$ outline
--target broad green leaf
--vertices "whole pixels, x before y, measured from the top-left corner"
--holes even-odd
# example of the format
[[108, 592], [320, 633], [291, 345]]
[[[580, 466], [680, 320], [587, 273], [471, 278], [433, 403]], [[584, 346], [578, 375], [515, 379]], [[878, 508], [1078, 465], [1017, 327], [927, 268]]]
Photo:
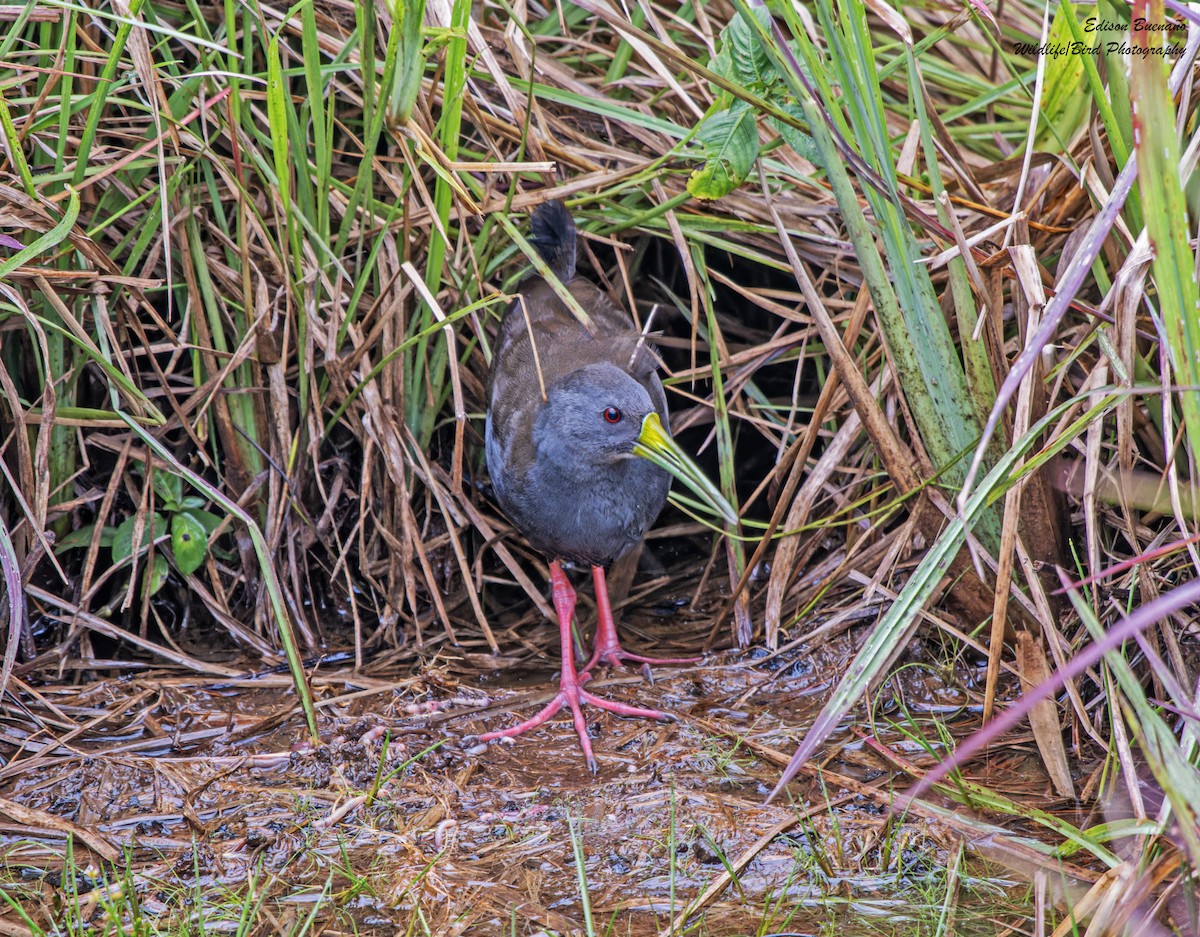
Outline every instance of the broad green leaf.
[[[1042, 124], [1037, 135], [1036, 149], [1059, 153], [1071, 140], [1087, 115], [1090, 96], [1085, 77], [1084, 56], [1092, 54], [1085, 50], [1068, 54], [1052, 55], [1046, 64], [1044, 92], [1041, 109]], [[1074, 12], [1060, 5], [1055, 15], [1049, 34], [1049, 48], [1072, 48], [1074, 41], [1074, 32], [1069, 21]], [[1096, 33], [1090, 33], [1090, 38], [1095, 40]]]
[[[133, 538], [137, 515], [132, 515], [116, 528], [112, 543], [113, 560], [118, 563], [131, 557], [134, 552]], [[142, 540], [139, 546], [144, 547], [167, 532], [167, 520], [160, 514], [155, 512], [145, 521], [143, 531]]]
[[[773, 117], [770, 120], [772, 126], [778, 131], [788, 145], [798, 154], [814, 164], [819, 164], [819, 153], [812, 136], [799, 130]], [[785, 111], [801, 120], [805, 119], [803, 109], [795, 103], [781, 105]]]
[[705, 151], [705, 165], [693, 173], [687, 183], [688, 192], [699, 199], [717, 199], [736, 189], [745, 179], [753, 167], [759, 151], [757, 126], [754, 112], [748, 104], [739, 101], [731, 109], [707, 116], [696, 132], [696, 139], [703, 144]]
[[[780, 80], [779, 74], [757, 38], [753, 29], [742, 14], [738, 13], [721, 33], [722, 49], [714, 63], [719, 73], [741, 84], [751, 86], [752, 90], [762, 90]], [[752, 8], [752, 13], [767, 29], [770, 25], [771, 15], [766, 6]]]
[[[55, 554], [59, 554], [68, 550], [86, 547], [90, 545], [95, 525], [88, 524], [64, 536], [58, 540], [54, 547]], [[115, 537], [116, 529], [112, 527], [103, 527], [100, 536], [100, 546], [109, 548], [113, 543]]]
[[198, 497], [193, 499], [185, 499], [185, 507], [189, 515], [203, 526], [206, 535], [211, 535], [225, 519], [225, 518], [207, 510], [197, 507], [190, 507], [186, 502], [190, 500], [201, 501]]
[[[735, 81], [735, 73], [730, 50], [728, 44], [725, 44], [715, 57], [711, 58], [708, 64], [709, 69], [721, 76]], [[724, 101], [731, 102], [732, 98], [725, 90], [714, 85], [710, 85], [717, 97], [725, 95]]]
[[173, 515], [171, 522], [171, 538], [173, 555], [177, 566], [183, 575], [189, 575], [202, 565], [207, 551], [207, 538], [204, 523], [187, 510]]
[[156, 551], [153, 555], [151, 563], [149, 585], [149, 594], [152, 596], [160, 590], [167, 580], [169, 573], [169, 566], [165, 556]]
[[168, 510], [172, 510], [180, 501], [182, 497], [182, 482], [179, 477], [168, 472], [157, 470], [152, 472], [152, 482], [154, 490], [158, 496], [164, 503]]

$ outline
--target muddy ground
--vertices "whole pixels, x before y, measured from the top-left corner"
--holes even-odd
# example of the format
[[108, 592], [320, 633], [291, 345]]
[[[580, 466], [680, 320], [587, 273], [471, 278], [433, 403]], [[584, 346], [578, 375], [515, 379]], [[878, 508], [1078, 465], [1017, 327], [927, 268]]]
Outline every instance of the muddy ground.
[[[875, 618], [868, 610], [771, 655], [761, 648], [710, 655], [697, 665], [656, 669], [653, 685], [635, 671], [600, 674], [590, 687], [605, 696], [674, 713], [679, 721], [661, 724], [590, 713], [599, 773], [588, 775], [567, 715], [513, 742], [476, 747], [470, 736], [528, 717], [554, 692], [554, 628], [540, 624], [524, 636], [534, 653], [521, 667], [486, 669], [448, 645], [419, 668], [376, 662], [357, 672], [344, 665], [315, 673], [322, 745], [310, 746], [284, 673], [229, 681], [151, 670], [72, 686], [19, 686], [5, 704], [0, 731], [1, 872], [10, 906], [0, 917], [0, 934], [89, 933], [140, 922], [145, 933], [500, 934], [1000, 934], [1027, 916], [1032, 874], [1012, 855], [1032, 856], [1031, 830], [1012, 822], [1009, 832], [961, 808], [890, 814], [890, 795], [910, 782], [896, 758], [918, 768], [934, 763], [941, 731], [961, 737], [977, 724], [983, 665], [964, 658], [955, 667], [933, 662], [917, 642], [901, 670], [826, 750], [826, 759], [792, 785], [784, 801], [763, 805], [781, 767]], [[967, 773], [1028, 805], [1056, 808], [1030, 739], [1018, 737]], [[680, 629], [660, 607], [631, 612], [624, 629], [632, 650], [678, 654]]]

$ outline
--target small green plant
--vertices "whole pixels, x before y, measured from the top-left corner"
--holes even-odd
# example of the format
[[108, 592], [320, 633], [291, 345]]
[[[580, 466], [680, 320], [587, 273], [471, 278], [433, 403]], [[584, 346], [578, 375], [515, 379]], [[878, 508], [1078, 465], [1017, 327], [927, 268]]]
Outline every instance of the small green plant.
[[744, 738], [735, 738], [731, 747], [727, 738], [714, 736], [708, 739], [703, 753], [712, 760], [712, 773], [723, 779], [731, 779], [745, 777], [756, 760], [743, 750]]
[[[110, 549], [114, 565], [126, 564], [145, 551], [151, 551], [148, 587], [151, 595], [157, 593], [166, 581], [172, 560], [176, 569], [185, 576], [192, 574], [202, 565], [209, 551], [209, 539], [224, 519], [204, 508], [206, 501], [197, 495], [184, 495], [183, 479], [176, 474], [153, 469], [149, 474], [158, 509], [147, 512], [138, 509], [116, 526], [106, 525], [100, 529], [99, 545]], [[95, 524], [88, 524], [63, 537], [56, 546], [56, 553], [89, 547], [95, 534]], [[169, 534], [170, 550], [164, 553], [155, 548], [156, 541]], [[142, 534], [135, 546], [139, 526]]]
[[586, 934], [591, 937], [595, 934], [585, 856], [581, 831], [577, 825], [577, 820], [573, 815], [569, 806], [566, 813], [581, 907], [583, 912]]
[[[693, 172], [687, 183], [688, 192], [699, 199], [712, 200], [729, 194], [746, 180], [761, 152], [755, 110], [750, 102], [723, 88], [709, 111], [694, 134], [704, 151], [704, 165]], [[771, 112], [770, 123], [785, 142], [805, 158], [815, 161], [816, 155], [812, 138], [795, 126], [805, 118], [795, 97], [788, 89], [775, 65], [759, 43], [745, 17], [739, 12], [721, 33], [721, 50], [708, 65], [716, 74], [761, 100]], [[770, 23], [770, 15], [764, 6], [752, 11], [765, 28]]]

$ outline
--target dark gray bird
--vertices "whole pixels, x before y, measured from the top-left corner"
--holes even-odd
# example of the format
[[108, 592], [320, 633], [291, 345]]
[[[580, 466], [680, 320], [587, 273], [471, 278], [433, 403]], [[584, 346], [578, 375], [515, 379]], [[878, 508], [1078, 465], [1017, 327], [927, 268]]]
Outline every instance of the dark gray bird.
[[[518, 735], [543, 723], [568, 705], [590, 769], [596, 768], [581, 708], [585, 702], [624, 716], [665, 719], [665, 713], [604, 700], [581, 688], [599, 662], [684, 663], [688, 660], [657, 660], [627, 653], [619, 645], [607, 592], [604, 568], [636, 547], [665, 504], [672, 474], [681, 479], [730, 523], [737, 517], [715, 487], [671, 439], [665, 395], [657, 373], [658, 359], [626, 314], [589, 281], [575, 276], [576, 234], [573, 220], [561, 201], [541, 205], [532, 216], [532, 242], [555, 275], [592, 320], [590, 330], [579, 321], [547, 281], [538, 276], [528, 278], [502, 320], [489, 379], [486, 442], [488, 468], [499, 503], [530, 543], [550, 558], [553, 597], [561, 631], [562, 669], [558, 695], [544, 710], [518, 726], [480, 736], [481, 742]], [[593, 655], [582, 671], [577, 671], [572, 654], [571, 627], [576, 595], [560, 563], [564, 560], [592, 566], [599, 615]]]

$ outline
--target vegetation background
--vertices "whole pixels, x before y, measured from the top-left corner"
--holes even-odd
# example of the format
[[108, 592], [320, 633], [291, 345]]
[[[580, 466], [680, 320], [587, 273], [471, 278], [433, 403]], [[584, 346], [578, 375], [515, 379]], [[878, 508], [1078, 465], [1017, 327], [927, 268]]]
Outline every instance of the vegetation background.
[[[1197, 767], [1200, 388], [1200, 290], [1196, 280], [1197, 18], [1185, 3], [1056, 3], [713, 3], [304, 0], [286, 9], [257, 2], [49, 2], [0, 7], [0, 518], [6, 712], [17, 722], [40, 684], [72, 685], [147, 668], [221, 678], [286, 657], [310, 733], [319, 734], [305, 655], [346, 651], [348, 666], [414, 667], [444, 654], [493, 670], [536, 655], [545, 570], [490, 502], [481, 459], [481, 416], [492, 329], [525, 268], [524, 214], [547, 198], [565, 198], [584, 230], [592, 275], [661, 332], [676, 434], [703, 459], [744, 518], [739, 530], [716, 534], [679, 512], [656, 537], [711, 604], [694, 642], [709, 649], [810, 641], [818, 614], [847, 626], [864, 607], [880, 614], [786, 771], [792, 777], [918, 639], [952, 662], [976, 655], [987, 664], [974, 713], [986, 732], [958, 750], [960, 761], [1024, 718], [1058, 798], [1128, 803], [1128, 817], [1046, 828], [1105, 868], [1082, 907], [1109, 927], [1197, 928], [1200, 786]], [[982, 802], [960, 782], [941, 793], [1029, 820], [1028, 809]]]

